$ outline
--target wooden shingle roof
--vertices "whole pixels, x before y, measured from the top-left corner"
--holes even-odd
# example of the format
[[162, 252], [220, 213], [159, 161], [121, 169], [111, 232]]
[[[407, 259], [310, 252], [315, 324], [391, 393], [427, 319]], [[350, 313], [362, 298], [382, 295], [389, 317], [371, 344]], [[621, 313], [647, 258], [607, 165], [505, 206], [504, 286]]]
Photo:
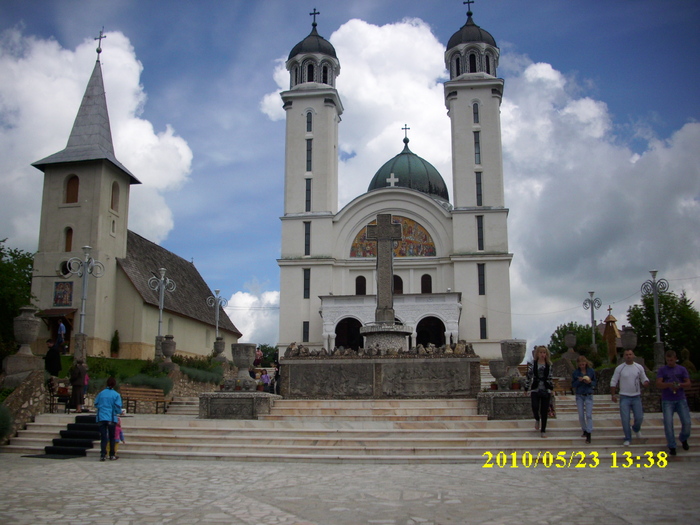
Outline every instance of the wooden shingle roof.
[[[215, 311], [206, 304], [207, 298], [214, 295], [193, 264], [160, 246], [131, 231], [128, 231], [127, 242], [127, 258], [117, 258], [118, 263], [143, 299], [145, 303], [153, 305], [157, 308], [159, 304], [158, 292], [150, 288], [148, 284], [149, 279], [154, 276], [160, 279], [159, 268], [166, 268], [165, 276], [175, 282], [177, 288], [172, 292], [166, 292], [164, 298], [164, 310], [215, 326]], [[234, 333], [238, 338], [242, 335], [224, 311], [220, 308], [219, 317], [219, 329]]]

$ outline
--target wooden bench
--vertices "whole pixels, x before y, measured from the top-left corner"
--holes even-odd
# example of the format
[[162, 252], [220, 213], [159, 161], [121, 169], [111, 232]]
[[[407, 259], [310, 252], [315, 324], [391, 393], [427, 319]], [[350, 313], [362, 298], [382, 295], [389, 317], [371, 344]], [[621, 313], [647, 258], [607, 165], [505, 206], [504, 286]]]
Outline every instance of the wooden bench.
[[150, 402], [155, 404], [156, 414], [158, 414], [161, 404], [165, 414], [167, 408], [167, 402], [164, 393], [162, 389], [158, 389], [139, 387], [126, 386], [122, 385], [119, 390], [122, 397], [123, 405], [127, 412], [136, 413], [138, 402]]
[[554, 391], [555, 395], [568, 395], [573, 393], [571, 380], [563, 378], [553, 378], [554, 386]]

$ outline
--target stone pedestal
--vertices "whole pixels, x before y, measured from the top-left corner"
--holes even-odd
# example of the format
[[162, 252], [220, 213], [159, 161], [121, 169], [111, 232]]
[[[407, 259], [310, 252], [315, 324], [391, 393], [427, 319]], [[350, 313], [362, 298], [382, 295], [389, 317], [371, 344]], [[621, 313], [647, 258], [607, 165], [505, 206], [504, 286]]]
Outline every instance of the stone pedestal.
[[654, 371], [658, 371], [660, 367], [665, 365], [665, 361], [664, 342], [655, 342], [653, 346], [654, 364]]
[[13, 319], [13, 328], [15, 341], [21, 345], [16, 355], [25, 356], [33, 356], [31, 349], [31, 345], [36, 340], [41, 320], [35, 316], [37, 309], [32, 306], [20, 307], [20, 315]]
[[248, 343], [235, 343], [231, 345], [233, 362], [238, 370], [236, 381], [237, 385], [244, 391], [252, 391], [256, 390], [257, 384], [255, 380], [250, 377], [249, 371], [252, 366], [255, 359], [255, 355], [256, 345]]
[[87, 335], [83, 333], [78, 333], [73, 336], [73, 350], [74, 362], [80, 359], [86, 362], [87, 354]]
[[163, 358], [162, 347], [162, 343], [164, 339], [165, 338], [161, 335], [162, 336], [156, 336], [155, 341], [155, 351], [154, 360], [157, 362], [162, 360]]
[[512, 377], [521, 375], [517, 367], [521, 363], [525, 356], [526, 350], [526, 340], [517, 339], [500, 340], [501, 352], [506, 368], [506, 377]]
[[393, 323], [377, 323], [364, 326], [360, 328], [360, 334], [365, 337], [365, 341], [364, 348], [377, 347], [381, 349], [395, 349], [400, 353], [408, 350], [407, 337], [413, 333], [412, 328], [404, 325], [397, 325]]
[[199, 419], [232, 419], [255, 420], [261, 415], [269, 414], [273, 403], [275, 399], [281, 399], [281, 396], [262, 392], [207, 392], [199, 395]]
[[477, 397], [478, 414], [483, 415], [487, 415], [489, 420], [501, 420], [524, 419], [532, 418], [532, 412], [530, 395], [525, 394], [521, 391], [504, 392], [496, 391], [490, 391], [486, 392], [480, 392]]

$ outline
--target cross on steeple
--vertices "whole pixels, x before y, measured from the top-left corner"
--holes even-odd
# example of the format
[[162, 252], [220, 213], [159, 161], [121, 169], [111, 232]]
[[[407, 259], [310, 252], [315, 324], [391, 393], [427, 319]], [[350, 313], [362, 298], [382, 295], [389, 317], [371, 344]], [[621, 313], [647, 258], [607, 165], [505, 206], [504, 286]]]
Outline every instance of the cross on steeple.
[[608, 310], [609, 315], [611, 314], [612, 310], [612, 308], [610, 304]]
[[462, 3], [468, 6], [468, 13], [467, 11], [468, 16], [471, 16], [472, 13], [471, 8], [471, 4], [476, 2], [473, 1], [475, 0], [467, 0]]
[[407, 131], [411, 129], [411, 128], [408, 127], [406, 123], [403, 128], [400, 128], [405, 131], [405, 138], [407, 138]]
[[317, 23], [316, 22], [316, 16], [320, 14], [321, 13], [317, 11], [315, 7], [314, 6], [313, 12], [308, 14], [311, 16], [313, 16], [313, 21], [312, 26], [315, 27], [316, 27]]
[[103, 26], [98, 37], [95, 37], [94, 40], [98, 40], [98, 46], [96, 50], [99, 60], [99, 56], [102, 51], [101, 46], [101, 41], [102, 39], [107, 37], [104, 33], [104, 26]]

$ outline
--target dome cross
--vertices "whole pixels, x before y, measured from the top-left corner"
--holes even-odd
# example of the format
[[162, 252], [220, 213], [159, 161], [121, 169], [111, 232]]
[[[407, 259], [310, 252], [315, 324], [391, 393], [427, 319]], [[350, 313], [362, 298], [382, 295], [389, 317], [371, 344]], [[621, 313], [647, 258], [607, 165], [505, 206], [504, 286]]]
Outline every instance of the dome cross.
[[466, 0], [462, 3], [468, 6], [468, 16], [471, 16], [472, 14], [471, 8], [471, 4], [476, 2], [473, 0]]
[[320, 14], [314, 6], [313, 12], [308, 14], [311, 16], [313, 16], [313, 21], [312, 26], [315, 27], [316, 27], [317, 23], [316, 22], [316, 16]]

